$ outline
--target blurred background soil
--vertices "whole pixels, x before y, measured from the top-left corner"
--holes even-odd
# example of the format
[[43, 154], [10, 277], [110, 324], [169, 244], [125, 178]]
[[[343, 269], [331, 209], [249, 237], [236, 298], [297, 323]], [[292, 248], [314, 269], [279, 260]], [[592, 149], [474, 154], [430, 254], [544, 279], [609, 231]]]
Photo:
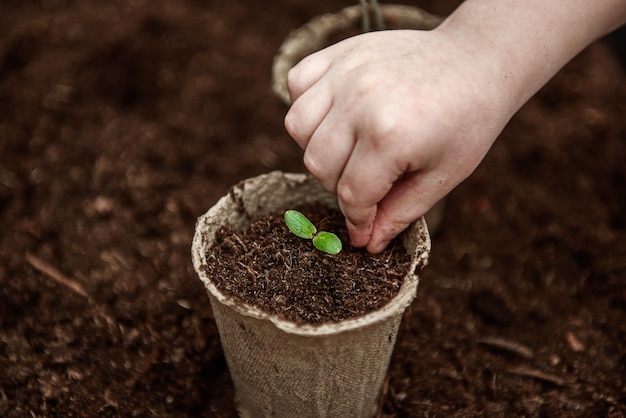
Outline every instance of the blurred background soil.
[[[234, 417], [233, 390], [206, 295], [190, 264], [190, 246], [195, 221], [239, 180], [273, 170], [302, 171], [301, 152], [282, 127], [286, 107], [270, 92], [271, 61], [285, 35], [318, 14], [332, 12], [357, 2], [318, 0], [263, 1], [149, 0], [4, 0], [0, 5], [0, 417], [81, 416]], [[424, 272], [417, 299], [405, 315], [389, 374], [381, 417], [626, 417], [626, 85], [623, 66], [603, 40], [588, 48], [565, 68], [514, 117], [477, 171], [449, 196], [441, 228], [434, 237], [431, 262]], [[407, 1], [439, 15], [452, 12], [458, 1]]]

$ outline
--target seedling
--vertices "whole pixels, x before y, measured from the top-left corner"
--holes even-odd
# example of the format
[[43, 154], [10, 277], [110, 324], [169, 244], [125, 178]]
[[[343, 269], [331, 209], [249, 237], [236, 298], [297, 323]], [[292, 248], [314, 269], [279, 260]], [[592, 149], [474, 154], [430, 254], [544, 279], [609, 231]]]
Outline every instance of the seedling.
[[334, 234], [329, 232], [323, 231], [318, 232], [316, 227], [310, 221], [307, 217], [300, 212], [295, 210], [287, 210], [284, 215], [285, 222], [290, 231], [300, 238], [307, 239], [312, 239], [313, 245], [320, 251], [333, 255], [338, 254], [342, 249], [342, 244], [340, 239]]

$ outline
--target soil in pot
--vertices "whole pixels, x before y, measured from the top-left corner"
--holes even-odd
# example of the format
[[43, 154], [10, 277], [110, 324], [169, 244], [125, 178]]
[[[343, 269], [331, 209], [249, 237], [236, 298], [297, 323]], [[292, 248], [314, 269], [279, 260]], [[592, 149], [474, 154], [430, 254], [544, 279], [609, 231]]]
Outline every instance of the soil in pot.
[[350, 247], [344, 218], [339, 211], [317, 205], [298, 208], [305, 215], [321, 230], [334, 232], [342, 240], [344, 248], [338, 255], [330, 255], [315, 249], [311, 241], [294, 236], [285, 225], [282, 212], [260, 218], [244, 231], [234, 231], [230, 228], [223, 228], [218, 234], [216, 243], [207, 255], [207, 271], [216, 285], [223, 293], [270, 313], [275, 314], [297, 323], [319, 324], [357, 317], [379, 309], [397, 295], [412, 260], [398, 240], [394, 240], [382, 254], [370, 255], [364, 250]]

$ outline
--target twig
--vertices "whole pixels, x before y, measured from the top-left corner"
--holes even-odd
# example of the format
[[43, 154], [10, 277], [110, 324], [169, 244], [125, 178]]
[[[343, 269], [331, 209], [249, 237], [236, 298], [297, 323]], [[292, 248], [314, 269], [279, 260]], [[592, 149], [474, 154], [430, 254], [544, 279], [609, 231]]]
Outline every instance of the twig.
[[239, 236], [235, 233], [233, 233], [233, 236], [237, 242], [241, 245], [245, 253], [249, 252], [246, 246]]
[[531, 359], [534, 357], [534, 353], [532, 349], [516, 341], [502, 338], [498, 337], [486, 337], [479, 340], [478, 342], [482, 344], [497, 348], [503, 350], [511, 352], [523, 358], [527, 359]]
[[378, 0], [360, 0], [361, 9], [362, 13], [362, 27], [361, 29], [363, 33], [370, 32], [371, 30], [371, 24], [370, 13], [373, 13], [375, 20], [376, 26], [376, 30], [384, 30], [385, 26], [384, 17], [381, 11], [380, 6]]
[[385, 27], [384, 18], [382, 14], [378, 0], [371, 0], [372, 5], [374, 10], [374, 14], [376, 21], [377, 30], [385, 30]]
[[581, 341], [570, 331], [569, 331], [565, 334], [565, 338], [567, 343], [571, 350], [578, 353], [584, 351], [585, 347]]
[[362, 13], [362, 27], [361, 29], [363, 33], [370, 32], [371, 28], [370, 18], [370, 14], [368, 5], [367, 0], [360, 0], [361, 7]]
[[49, 277], [58, 283], [66, 287], [76, 293], [86, 298], [89, 296], [83, 285], [67, 276], [57, 269], [41, 259], [29, 253], [26, 254], [26, 259], [29, 264], [37, 270]]
[[519, 368], [507, 369], [506, 372], [508, 373], [532, 378], [545, 381], [553, 384], [557, 386], [563, 386], [567, 383], [566, 380], [556, 376], [545, 373], [539, 370], [522, 367], [517, 367]]

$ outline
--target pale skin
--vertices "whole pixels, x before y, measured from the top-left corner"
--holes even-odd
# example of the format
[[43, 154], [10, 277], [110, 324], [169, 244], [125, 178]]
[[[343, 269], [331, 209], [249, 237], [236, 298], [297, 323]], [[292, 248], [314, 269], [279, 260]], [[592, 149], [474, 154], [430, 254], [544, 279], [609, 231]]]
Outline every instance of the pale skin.
[[433, 31], [404, 30], [368, 33], [348, 39], [307, 57], [288, 73], [288, 85], [293, 104], [284, 120], [287, 131], [304, 150], [304, 165], [328, 190], [336, 193], [354, 247], [365, 247], [371, 253], [381, 252], [392, 239], [417, 219], [473, 172], [509, 120], [556, 72], [590, 43], [626, 23], [626, 0], [467, 0]]

